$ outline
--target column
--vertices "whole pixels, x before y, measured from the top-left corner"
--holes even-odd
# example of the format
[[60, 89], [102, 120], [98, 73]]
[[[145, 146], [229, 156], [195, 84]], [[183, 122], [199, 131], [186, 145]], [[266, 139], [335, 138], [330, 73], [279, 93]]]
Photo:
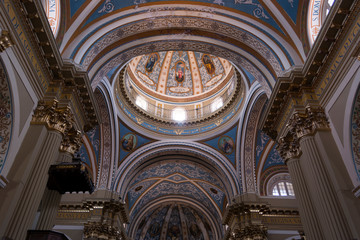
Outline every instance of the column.
[[290, 134], [288, 136], [281, 138], [278, 146], [278, 150], [280, 154], [284, 160], [288, 168], [290, 174], [294, 189], [296, 198], [299, 204], [299, 210], [302, 223], [304, 227], [306, 238], [310, 240], [319, 240], [324, 239], [322, 231], [315, 209], [314, 205], [310, 197], [308, 187], [302, 170], [300, 164], [300, 158], [301, 152], [299, 144], [298, 139]]
[[[55, 220], [59, 205], [60, 205], [61, 195], [58, 191], [54, 190], [50, 190], [46, 188], [41, 201], [40, 214], [38, 222], [35, 230], [52, 230]], [[60, 151], [59, 156], [56, 163], [58, 164], [65, 163], [71, 163], [73, 159], [74, 155], [80, 147], [82, 142], [81, 137], [81, 132], [76, 130], [73, 128], [67, 132], [62, 141], [60, 147]]]
[[352, 235], [350, 229], [339, 200], [337, 196], [332, 182], [324, 162], [329, 160], [322, 157], [318, 148], [314, 135], [319, 131], [330, 131], [329, 125], [324, 112], [321, 108], [313, 108], [309, 106], [306, 109], [305, 113], [300, 113], [296, 112], [291, 118], [288, 126], [294, 130], [294, 133], [299, 140], [300, 147], [303, 153], [301, 157], [300, 165], [304, 172], [304, 174], [314, 206], [317, 212], [317, 216], [321, 223], [324, 235], [326, 239], [332, 239], [336, 240], [341, 239], [352, 239]]
[[[55, 162], [58, 155], [58, 151], [63, 135], [71, 126], [73, 122], [72, 115], [68, 107], [60, 108], [57, 101], [53, 100], [52, 102], [48, 102], [40, 101], [34, 112], [29, 131], [39, 131], [43, 131], [45, 127], [46, 129], [45, 137], [40, 139], [32, 139], [34, 146], [36, 142], [38, 145], [41, 140], [40, 150], [34, 154], [30, 148], [28, 156], [25, 151], [18, 155], [25, 157], [24, 161], [34, 162], [28, 166], [32, 168], [19, 197], [14, 211], [11, 216], [5, 231], [4, 239], [20, 240], [25, 239], [28, 230], [32, 223], [46, 186], [48, 176], [47, 172], [51, 164]], [[25, 147], [24, 143], [22, 147]]]

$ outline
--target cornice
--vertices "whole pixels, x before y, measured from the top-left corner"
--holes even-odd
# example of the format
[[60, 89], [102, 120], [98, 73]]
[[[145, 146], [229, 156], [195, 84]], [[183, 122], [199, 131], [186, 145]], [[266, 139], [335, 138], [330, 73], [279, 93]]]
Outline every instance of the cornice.
[[65, 135], [73, 125], [74, 121], [73, 116], [69, 107], [58, 107], [58, 101], [54, 99], [53, 101], [47, 102], [43, 101], [39, 101], [38, 105], [33, 114], [31, 124], [36, 125], [45, 125], [49, 130], [53, 130]]
[[[69, 106], [76, 108], [72, 110], [76, 113], [75, 119], [84, 131], [87, 131], [98, 123], [98, 111], [88, 77], [86, 72], [78, 71], [73, 64], [64, 62], [60, 54], [41, 3], [39, 0], [15, 0], [15, 4], [19, 4], [21, 7], [20, 11], [23, 15], [25, 19], [25, 24], [30, 31], [29, 32], [33, 41], [32, 48], [36, 49], [39, 54], [39, 60], [49, 73], [50, 74], [49, 87], [44, 89], [44, 93], [45, 99], [49, 97], [48, 95], [58, 94], [60, 104], [63, 102]], [[67, 104], [70, 100], [71, 104]]]
[[352, 26], [352, 20], [356, 19], [360, 5], [360, 1], [356, 0], [354, 1], [343, 1], [336, 3], [333, 7], [321, 29], [319, 34], [308, 56], [304, 66], [294, 67], [283, 76], [278, 78], [265, 113], [266, 117], [261, 122], [260, 127], [273, 139], [278, 140], [283, 134], [289, 116], [299, 108], [303, 110], [307, 105], [318, 102], [322, 95], [314, 91], [324, 80], [322, 76], [331, 63], [332, 59], [342, 45], [346, 35]]

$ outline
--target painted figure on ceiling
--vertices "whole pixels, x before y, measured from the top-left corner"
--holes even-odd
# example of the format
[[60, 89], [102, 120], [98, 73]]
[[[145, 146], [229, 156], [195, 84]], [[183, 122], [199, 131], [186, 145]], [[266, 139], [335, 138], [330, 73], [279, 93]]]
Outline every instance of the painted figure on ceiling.
[[178, 61], [180, 62], [176, 63], [175, 74], [175, 79], [180, 85], [184, 82], [185, 76], [184, 77], [185, 71], [185, 66], [183, 62], [182, 61]]
[[232, 138], [231, 138], [227, 136], [222, 136], [219, 140], [219, 141], [218, 145], [221, 151], [226, 154], [231, 154], [233, 150], [234, 146], [234, 142], [233, 142]]
[[206, 54], [204, 54], [202, 58], [203, 63], [209, 75], [213, 75], [215, 72], [215, 67], [213, 62], [210, 56]]
[[152, 73], [153, 69], [157, 62], [159, 58], [158, 54], [157, 53], [153, 53], [150, 55], [145, 67], [146, 71], [150, 73], [151, 71]]
[[123, 137], [122, 142], [122, 146], [125, 151], [130, 151], [134, 149], [136, 145], [136, 137], [132, 134], [127, 134], [127, 135]]

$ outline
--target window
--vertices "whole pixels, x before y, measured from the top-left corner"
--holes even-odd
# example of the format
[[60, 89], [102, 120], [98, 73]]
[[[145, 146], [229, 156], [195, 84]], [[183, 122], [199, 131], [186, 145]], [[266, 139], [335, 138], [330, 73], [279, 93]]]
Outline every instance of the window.
[[272, 196], [295, 196], [292, 183], [283, 181], [284, 182], [279, 182], [276, 184], [274, 186], [272, 190]]
[[52, 31], [55, 37], [57, 35], [60, 23], [60, 1], [58, 0], [46, 0], [43, 2], [45, 11], [50, 25]]
[[145, 99], [144, 99], [140, 96], [139, 95], [136, 99], [136, 105], [145, 110], [147, 110], [147, 103]]
[[213, 112], [219, 109], [223, 106], [223, 102], [222, 98], [220, 98], [216, 100], [211, 104], [211, 111]]
[[181, 122], [185, 120], [186, 120], [186, 111], [184, 109], [180, 108], [177, 108], [173, 110], [172, 115], [172, 119], [176, 121]]
[[323, 1], [317, 0], [310, 0], [308, 18], [308, 28], [309, 36], [311, 44], [314, 43], [315, 40], [319, 32], [322, 25], [326, 18], [326, 17], [330, 11], [331, 8], [335, 1], [336, 0], [321, 0]]

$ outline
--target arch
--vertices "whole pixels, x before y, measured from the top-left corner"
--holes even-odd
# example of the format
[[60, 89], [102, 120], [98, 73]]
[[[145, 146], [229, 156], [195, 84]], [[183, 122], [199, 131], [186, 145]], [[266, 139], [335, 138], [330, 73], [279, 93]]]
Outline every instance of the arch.
[[[257, 36], [265, 41], [268, 46], [274, 53], [279, 54], [279, 58], [286, 69], [288, 67], [286, 62], [293, 61], [298, 64], [302, 60], [295, 44], [291, 42], [295, 39], [283, 35], [274, 29], [252, 17], [211, 6], [205, 6], [202, 4], [190, 6], [186, 4], [170, 3], [166, 7], [160, 3], [154, 3], [153, 5], [143, 6], [140, 12], [137, 13], [130, 10], [114, 11], [95, 21], [83, 27], [75, 36], [70, 39], [65, 38], [67, 43], [61, 46], [62, 54], [66, 57], [74, 58], [75, 62], [80, 62], [83, 57], [87, 52], [89, 48], [103, 36], [119, 27], [130, 27], [130, 24], [138, 24], [131, 26], [131, 30], [125, 29], [119, 33], [123, 37], [128, 34], [133, 34], [134, 30], [142, 32], [152, 30], [178, 28], [187, 28], [209, 30], [218, 34], [230, 36], [235, 33], [234, 38], [239, 36], [245, 31], [251, 35]], [[76, 25], [74, 23], [68, 32], [73, 32], [82, 26], [79, 20]], [[197, 16], [196, 22], [192, 21], [190, 16]], [[87, 40], [83, 40], [85, 34]], [[206, 24], [201, 22], [206, 20]], [[248, 39], [243, 39], [245, 43]]]
[[263, 172], [260, 179], [259, 178], [260, 183], [259, 186], [260, 184], [259, 190], [258, 190], [261, 196], [262, 196], [266, 195], [267, 191], [267, 184], [272, 177], [278, 174], [287, 173], [288, 173], [288, 169], [287, 166], [283, 165], [279, 165], [281, 166], [274, 166], [269, 168]]
[[160, 2], [141, 7], [141, 12], [135, 13], [126, 9], [119, 11], [113, 11], [81, 28], [82, 23], [79, 19], [68, 31], [79, 29], [73, 38], [67, 38], [61, 47], [62, 55], [66, 58], [70, 58], [84, 67], [89, 73], [94, 89], [104, 76], [120, 67], [127, 61], [136, 56], [156, 51], [177, 50], [195, 50], [203, 52], [210, 52], [227, 59], [240, 68], [252, 74], [256, 80], [260, 82], [269, 96], [272, 88], [275, 84], [276, 78], [293, 64], [302, 64], [304, 60], [301, 51], [294, 42], [294, 38], [281, 34], [271, 27], [248, 16], [231, 12], [227, 10], [201, 4], [189, 7], [188, 5], [170, 3], [170, 6], [165, 7]]
[[13, 161], [7, 162], [9, 150], [10, 150], [14, 128], [13, 129], [14, 123], [14, 108], [13, 92], [11, 88], [9, 77], [7, 70], [4, 64], [2, 59], [0, 59], [0, 104], [1, 102], [0, 109], [0, 119], [1, 123], [0, 136], [1, 136], [0, 141], [1, 145], [0, 146], [0, 186], [5, 186], [7, 182], [3, 172], [4, 168], [6, 164], [10, 167]]
[[349, 95], [348, 101], [352, 101], [351, 105], [348, 105], [352, 107], [349, 112], [350, 114], [350, 120], [347, 124], [345, 121], [345, 125], [350, 125], [345, 131], [349, 133], [350, 137], [345, 138], [349, 139], [350, 144], [346, 146], [350, 147], [351, 156], [352, 154], [353, 167], [356, 173], [359, 183], [360, 181], [360, 153], [359, 155], [360, 149], [360, 86], [359, 79], [360, 71], [358, 71], [356, 79], [353, 84], [354, 88], [357, 92], [352, 91]]
[[[267, 188], [263, 190], [264, 195], [268, 196], [272, 196], [272, 190], [275, 186], [276, 185], [281, 182], [287, 182], [291, 183], [291, 178], [289, 173], [287, 173], [283, 172], [285, 173], [280, 173], [272, 175], [272, 177], [270, 177], [264, 185], [264, 188]], [[292, 195], [287, 195], [290, 196]]]
[[248, 106], [244, 115], [244, 119], [242, 123], [242, 127], [241, 142], [243, 143], [241, 147], [241, 169], [240, 167], [244, 193], [245, 192], [256, 192], [255, 164], [255, 146], [256, 142], [257, 126], [262, 110], [265, 105], [267, 98], [263, 91], [259, 89], [255, 89], [247, 105]]
[[212, 165], [218, 175], [219, 174], [224, 177], [225, 186], [227, 186], [227, 191], [231, 197], [241, 192], [239, 180], [237, 179], [235, 170], [229, 161], [221, 154], [215, 150], [209, 147], [199, 143], [189, 142], [184, 142], [171, 140], [169, 141], [160, 141], [149, 144], [142, 147], [128, 156], [121, 164], [119, 168], [120, 169], [116, 174], [113, 184], [112, 189], [119, 192], [122, 197], [124, 197], [130, 181], [130, 177], [137, 171], [138, 167], [145, 163], [149, 160], [157, 156], [165, 155], [171, 152], [178, 154], [186, 154], [190, 156], [194, 156], [206, 165]]
[[102, 160], [98, 170], [97, 184], [96, 185], [98, 189], [108, 189], [111, 185], [112, 176], [114, 165], [114, 153], [115, 149], [114, 144], [114, 118], [113, 114], [111, 100], [105, 87], [100, 85], [95, 91], [95, 97], [97, 101], [99, 108], [101, 116], [100, 132], [101, 151], [100, 155]]

